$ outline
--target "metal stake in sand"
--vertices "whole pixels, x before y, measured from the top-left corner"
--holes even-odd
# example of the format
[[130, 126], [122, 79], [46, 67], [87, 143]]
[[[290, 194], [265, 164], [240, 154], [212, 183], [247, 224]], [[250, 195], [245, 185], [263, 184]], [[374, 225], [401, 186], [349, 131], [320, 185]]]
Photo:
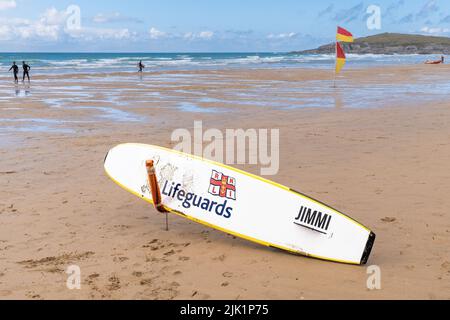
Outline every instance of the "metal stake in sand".
[[146, 162], [146, 166], [148, 175], [148, 180], [151, 190], [153, 202], [155, 207], [158, 212], [163, 213], [166, 215], [166, 231], [169, 231], [169, 222], [168, 215], [169, 211], [166, 209], [162, 203], [162, 199], [159, 184], [157, 180], [156, 174], [154, 166], [154, 160], [150, 160]]
[[[333, 81], [333, 88], [336, 88], [336, 84], [337, 72], [337, 58], [335, 60], [334, 80]], [[336, 41], [335, 48], [335, 56], [337, 57], [337, 45], [338, 45]]]

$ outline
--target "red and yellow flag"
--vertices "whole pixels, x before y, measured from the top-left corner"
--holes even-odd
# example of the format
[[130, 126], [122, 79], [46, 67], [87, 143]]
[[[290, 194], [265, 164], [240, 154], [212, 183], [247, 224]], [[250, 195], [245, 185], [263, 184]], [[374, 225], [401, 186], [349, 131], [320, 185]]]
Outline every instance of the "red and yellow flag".
[[348, 42], [353, 42], [354, 40], [353, 35], [348, 31], [343, 28], [339, 27], [338, 27], [336, 39], [337, 41]]
[[336, 42], [336, 74], [337, 74], [341, 71], [344, 66], [346, 62], [346, 57], [344, 51], [339, 43], [340, 42]]

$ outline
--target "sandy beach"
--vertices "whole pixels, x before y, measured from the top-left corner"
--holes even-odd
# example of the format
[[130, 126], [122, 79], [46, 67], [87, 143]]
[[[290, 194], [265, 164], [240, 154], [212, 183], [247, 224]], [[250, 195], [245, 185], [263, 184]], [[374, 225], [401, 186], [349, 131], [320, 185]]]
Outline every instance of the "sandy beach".
[[[36, 76], [30, 85], [15, 85], [0, 77], [0, 299], [340, 299], [450, 299], [450, 223], [448, 210], [450, 189], [450, 103], [448, 99], [450, 66], [417, 66], [358, 68], [349, 69], [338, 78], [337, 88], [332, 88], [333, 78], [330, 71], [306, 69], [270, 69], [148, 72], [142, 77], [128, 73], [111, 73], [104, 79], [97, 75], [87, 74]], [[333, 206], [369, 226], [378, 236], [369, 264], [380, 266], [382, 274], [382, 290], [367, 290], [367, 268], [326, 262], [287, 254], [244, 241], [175, 216], [171, 217], [169, 233], [164, 230], [165, 220], [152, 207], [116, 186], [103, 172], [103, 160], [108, 150], [120, 143], [131, 142], [173, 146], [170, 137], [173, 130], [179, 128], [191, 129], [199, 119], [206, 128], [280, 128], [280, 172], [269, 179], [291, 187]], [[82, 290], [67, 290], [65, 269], [72, 264], [80, 265], [82, 273]], [[258, 165], [236, 166], [258, 175]]]

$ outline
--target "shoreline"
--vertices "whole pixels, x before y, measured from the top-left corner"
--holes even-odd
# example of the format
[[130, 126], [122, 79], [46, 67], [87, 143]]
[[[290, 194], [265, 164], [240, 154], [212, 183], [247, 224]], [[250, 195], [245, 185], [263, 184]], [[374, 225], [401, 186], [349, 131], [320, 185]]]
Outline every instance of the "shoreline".
[[[257, 66], [250, 66], [246, 65], [233, 67], [223, 67], [199, 69], [194, 69], [158, 70], [146, 69], [142, 74], [143, 76], [147, 75], [151, 76], [167, 74], [216, 74], [239, 73], [245, 71], [255, 72], [262, 71], [276, 71], [287, 70], [291, 72], [298, 72], [302, 71], [314, 73], [318, 71], [334, 74], [334, 66], [330, 64], [329, 66], [318, 67], [318, 70], [314, 69], [318, 66], [307, 67], [293, 64], [294, 65], [281, 67], [277, 66], [269, 66], [265, 67]], [[350, 72], [355, 72], [368, 70], [414, 70], [422, 68], [424, 72], [432, 68], [436, 68], [430, 70], [441, 72], [442, 68], [446, 70], [450, 68], [450, 64], [430, 65], [423, 63], [407, 64], [391, 65], [387, 64], [373, 65], [347, 65], [345, 70], [342, 74], [343, 77]], [[59, 78], [64, 78], [67, 76], [79, 77], [83, 78], [88, 77], [92, 77], [97, 75], [102, 77], [109, 76], [125, 76], [134, 75], [139, 76], [138, 70], [130, 66], [130, 71], [118, 71], [100, 72], [98, 73], [93, 70], [59, 74], [49, 73], [39, 73], [32, 78], [41, 79], [44, 77]], [[0, 79], [12, 79], [12, 76], [0, 75]], [[35, 72], [30, 72], [31, 76]]]

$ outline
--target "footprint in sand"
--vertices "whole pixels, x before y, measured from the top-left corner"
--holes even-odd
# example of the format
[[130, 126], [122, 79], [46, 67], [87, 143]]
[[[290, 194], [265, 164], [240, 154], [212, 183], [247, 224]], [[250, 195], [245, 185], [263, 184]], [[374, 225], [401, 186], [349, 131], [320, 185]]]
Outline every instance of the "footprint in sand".
[[201, 232], [201, 236], [202, 236], [204, 240], [207, 240], [208, 237], [210, 232], [207, 230]]
[[40, 299], [41, 297], [40, 295], [35, 293], [36, 292], [30, 291], [29, 290], [26, 294], [27, 297], [31, 299]]
[[96, 273], [92, 274], [87, 277], [87, 281], [86, 281], [88, 285], [92, 285], [96, 279], [97, 279], [101, 276], [99, 275], [101, 274]]
[[127, 257], [114, 257], [113, 260], [113, 262], [120, 263], [122, 263], [130, 259]]
[[18, 173], [15, 171], [3, 171], [5, 172], [0, 172], [0, 175], [10, 175]]
[[108, 279], [109, 283], [106, 288], [110, 291], [115, 291], [121, 289], [120, 280], [115, 274]]
[[226, 256], [224, 253], [223, 255], [213, 258], [214, 261], [219, 261], [223, 262], [226, 258]]
[[0, 251], [6, 251], [15, 247], [11, 245], [6, 245], [8, 246], [0, 247]]
[[124, 231], [129, 229], [132, 227], [128, 225], [115, 225], [114, 227], [115, 229], [119, 229], [120, 231]]
[[450, 262], [446, 261], [443, 264], [442, 262], [441, 268], [445, 270], [448, 273], [450, 273]]
[[[164, 258], [165, 257], [169, 257], [182, 252], [182, 249], [178, 249], [178, 248], [183, 247], [183, 248], [187, 247], [192, 243], [174, 243], [169, 241], [154, 239], [153, 240], [142, 246], [142, 248], [146, 249], [150, 249], [150, 250], [155, 252], [159, 251], [163, 249], [170, 249], [170, 250], [163, 253]], [[151, 257], [147, 257], [147, 262], [149, 262], [149, 260], [154, 261], [158, 258]]]
[[210, 295], [201, 293], [196, 290], [192, 292], [191, 297], [197, 299], [202, 300], [206, 300], [210, 298]]
[[142, 248], [147, 248], [153, 251], [156, 251], [165, 248], [165, 244], [160, 240], [156, 239], [153, 239], [153, 240], [142, 246]]
[[7, 210], [11, 213], [17, 213], [18, 211], [14, 206], [14, 204], [11, 204], [11, 205], [7, 207]]
[[146, 256], [146, 260], [144, 260], [148, 263], [149, 262], [155, 263], [160, 261], [161, 260], [157, 258], [152, 256]]
[[169, 283], [163, 282], [162, 283], [156, 282], [158, 278], [154, 278], [152, 279], [144, 279], [140, 281], [141, 286], [145, 287], [145, 291], [138, 294], [142, 297], [154, 299], [159, 300], [171, 300], [175, 299], [178, 295], [178, 288], [180, 284], [176, 282]]
[[171, 250], [163, 254], [166, 256], [171, 256], [177, 253], [173, 250]]
[[50, 272], [51, 273], [60, 272], [62, 266], [65, 266], [75, 262], [84, 260], [88, 259], [96, 253], [92, 252], [85, 252], [83, 253], [66, 253], [58, 256], [54, 256], [43, 258], [38, 260], [34, 260], [34, 259], [17, 262], [18, 264], [23, 266], [28, 269], [35, 269], [40, 268], [40, 271]]
[[178, 289], [180, 285], [176, 282], [169, 283], [171, 284], [165, 283], [152, 291], [152, 295], [156, 297], [156, 299], [161, 300], [171, 300], [175, 299], [178, 295], [179, 294], [177, 289]]
[[189, 261], [190, 259], [190, 257], [182, 256], [183, 257], [179, 257], [178, 260], [181, 261]]
[[153, 283], [153, 279], [144, 279], [140, 281], [140, 285], [143, 286], [148, 286], [152, 284]]

